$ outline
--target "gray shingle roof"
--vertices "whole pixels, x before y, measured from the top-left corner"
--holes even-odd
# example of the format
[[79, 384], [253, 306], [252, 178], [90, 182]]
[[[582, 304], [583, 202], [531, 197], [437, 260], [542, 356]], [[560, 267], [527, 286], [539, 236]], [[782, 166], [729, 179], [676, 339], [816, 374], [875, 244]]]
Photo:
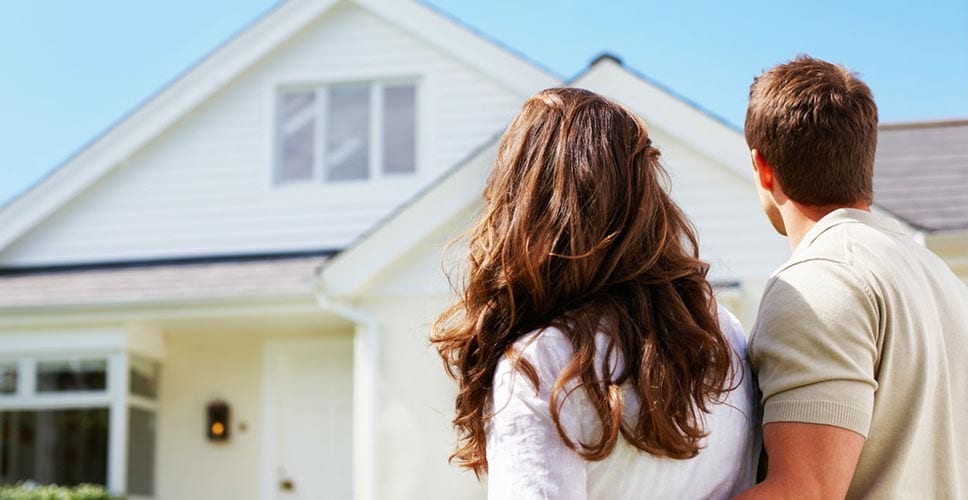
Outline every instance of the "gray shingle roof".
[[968, 119], [961, 120], [884, 125], [880, 127], [874, 174], [874, 200], [875, 204], [911, 225], [925, 231], [968, 229]]
[[291, 297], [313, 298], [315, 269], [327, 259], [318, 256], [294, 258], [198, 263], [175, 263], [114, 268], [73, 269], [0, 275], [0, 309], [46, 306], [144, 304], [219, 299]]

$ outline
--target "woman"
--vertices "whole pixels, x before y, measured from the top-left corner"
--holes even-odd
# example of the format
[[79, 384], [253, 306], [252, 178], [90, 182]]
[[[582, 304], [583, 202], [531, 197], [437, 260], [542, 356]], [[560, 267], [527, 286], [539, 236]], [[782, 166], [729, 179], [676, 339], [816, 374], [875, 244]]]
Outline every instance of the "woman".
[[528, 100], [503, 136], [495, 165], [485, 187], [483, 215], [469, 234], [469, 269], [461, 299], [439, 317], [432, 338], [450, 374], [459, 382], [455, 422], [459, 445], [451, 459], [479, 474], [488, 473], [489, 499], [725, 498], [752, 485], [757, 438], [753, 394], [745, 362], [745, 342], [736, 319], [715, 304], [705, 262], [699, 261], [694, 229], [663, 188], [666, 177], [642, 121], [610, 100], [581, 89], [547, 89]]

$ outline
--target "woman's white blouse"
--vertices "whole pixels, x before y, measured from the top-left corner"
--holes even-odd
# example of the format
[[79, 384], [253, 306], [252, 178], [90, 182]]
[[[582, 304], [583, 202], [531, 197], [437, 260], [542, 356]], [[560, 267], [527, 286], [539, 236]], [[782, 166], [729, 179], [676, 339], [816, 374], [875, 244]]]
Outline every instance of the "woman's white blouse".
[[[539, 376], [540, 388], [537, 392], [527, 377], [514, 370], [507, 358], [501, 359], [495, 375], [493, 393], [494, 417], [487, 422], [488, 498], [492, 500], [521, 499], [552, 499], [557, 500], [602, 499], [612, 500], [654, 498], [671, 499], [726, 499], [752, 486], [760, 446], [758, 417], [752, 378], [746, 363], [746, 344], [740, 324], [732, 314], [720, 307], [720, 325], [733, 345], [735, 371], [742, 374], [742, 383], [727, 396], [725, 403], [711, 406], [711, 413], [705, 416], [705, 430], [709, 432], [697, 457], [685, 460], [659, 458], [636, 449], [621, 437], [612, 453], [601, 461], [587, 461], [564, 444], [551, 418], [549, 396], [555, 380], [572, 355], [571, 344], [558, 329], [548, 328], [528, 334], [516, 342], [517, 351], [534, 366]], [[583, 391], [577, 389], [562, 405], [559, 416], [567, 435], [574, 441], [596, 442], [601, 430], [597, 418]], [[622, 387], [627, 416], [635, 415], [639, 403], [629, 387]], [[598, 334], [596, 364], [602, 364], [607, 340], [604, 334]]]

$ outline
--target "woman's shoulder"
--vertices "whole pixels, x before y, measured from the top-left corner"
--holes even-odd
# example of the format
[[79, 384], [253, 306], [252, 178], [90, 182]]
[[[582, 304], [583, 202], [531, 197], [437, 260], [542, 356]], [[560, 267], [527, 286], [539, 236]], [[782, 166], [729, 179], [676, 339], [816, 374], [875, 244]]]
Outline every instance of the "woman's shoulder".
[[560, 328], [553, 326], [548, 326], [530, 332], [518, 338], [512, 345], [511, 349], [505, 352], [497, 366], [497, 376], [514, 371], [517, 363], [521, 360], [525, 361], [534, 369], [540, 380], [554, 380], [573, 356], [573, 348], [570, 340]]
[[[495, 389], [504, 390], [511, 388], [515, 391], [530, 390], [534, 392], [535, 397], [548, 397], [552, 387], [556, 385], [561, 374], [574, 360], [574, 347], [570, 336], [558, 326], [547, 326], [528, 333], [518, 338], [504, 354], [498, 363], [495, 374]], [[609, 337], [600, 331], [595, 336], [594, 356], [594, 366], [599, 380], [607, 380], [624, 368], [624, 362], [621, 353], [616, 352], [610, 359], [610, 369], [608, 374], [602, 373], [602, 362], [610, 344]], [[579, 385], [578, 381], [573, 378], [564, 382], [567, 393]], [[523, 386], [517, 385], [515, 380], [529, 381]], [[538, 387], [534, 387], [530, 382], [538, 382]], [[537, 379], [531, 379], [530, 374], [536, 375]]]
[[[547, 326], [527, 333], [518, 338], [500, 360], [497, 367], [496, 376], [504, 375], [514, 371], [518, 368], [520, 360], [526, 361], [534, 370], [539, 379], [543, 381], [554, 381], [560, 373], [572, 360], [574, 351], [572, 342], [568, 335], [559, 326]], [[742, 325], [733, 313], [723, 306], [718, 304], [718, 317], [720, 328], [740, 360], [746, 358], [746, 339]], [[599, 362], [609, 347], [610, 341], [607, 335], [600, 332], [596, 335], [595, 346], [595, 358]], [[624, 363], [620, 352], [612, 360], [611, 372], [621, 371]]]
[[724, 306], [720, 304], [717, 307], [720, 328], [726, 338], [730, 343], [741, 358], [745, 358], [747, 342], [743, 327], [735, 315]]

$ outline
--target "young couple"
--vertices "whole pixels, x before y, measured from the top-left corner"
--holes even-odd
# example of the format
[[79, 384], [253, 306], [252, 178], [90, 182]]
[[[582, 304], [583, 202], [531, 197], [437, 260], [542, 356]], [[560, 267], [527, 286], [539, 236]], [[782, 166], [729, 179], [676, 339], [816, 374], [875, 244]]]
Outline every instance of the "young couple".
[[[968, 498], [968, 288], [939, 259], [904, 234], [896, 222], [871, 213], [873, 165], [877, 134], [877, 109], [867, 86], [843, 67], [804, 56], [770, 69], [753, 81], [745, 126], [757, 193], [772, 226], [788, 238], [794, 253], [767, 284], [748, 346], [739, 324], [714, 298], [690, 223], [664, 189], [665, 174], [642, 121], [619, 105], [582, 89], [549, 89], [528, 100], [503, 137], [494, 168], [484, 192], [485, 208], [469, 237], [469, 270], [459, 301], [439, 318], [432, 339], [459, 386], [455, 421], [459, 443], [453, 458], [479, 475], [487, 474], [489, 499], [776, 498]], [[768, 464], [760, 464], [762, 482], [754, 484], [762, 442]]]

